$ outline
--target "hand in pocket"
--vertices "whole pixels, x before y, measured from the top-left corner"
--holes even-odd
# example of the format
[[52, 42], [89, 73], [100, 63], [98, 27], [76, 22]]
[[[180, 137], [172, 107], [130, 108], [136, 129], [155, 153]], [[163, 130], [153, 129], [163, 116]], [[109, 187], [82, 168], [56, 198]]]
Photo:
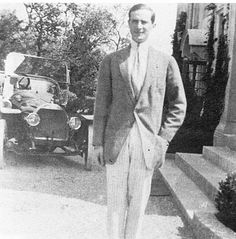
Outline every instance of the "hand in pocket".
[[164, 164], [165, 160], [166, 152], [168, 148], [169, 144], [168, 141], [163, 138], [159, 136], [157, 136], [156, 141], [157, 139], [156, 143], [157, 147], [156, 145], [156, 150], [158, 161], [157, 159], [156, 167], [159, 168]]

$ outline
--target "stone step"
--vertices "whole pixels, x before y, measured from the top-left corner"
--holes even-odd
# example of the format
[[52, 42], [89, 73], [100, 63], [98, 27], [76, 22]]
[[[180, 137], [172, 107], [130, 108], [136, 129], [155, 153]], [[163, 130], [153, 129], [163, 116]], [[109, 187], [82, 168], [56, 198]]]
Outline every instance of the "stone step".
[[218, 191], [220, 181], [225, 179], [227, 175], [227, 173], [210, 162], [202, 157], [202, 155], [198, 154], [190, 154], [178, 153], [177, 152], [175, 161], [177, 166], [200, 188], [208, 197], [214, 204], [215, 197]]
[[196, 186], [194, 182], [186, 176], [184, 172], [179, 169], [175, 163], [175, 160], [166, 160], [165, 164], [160, 170], [162, 176], [178, 205], [183, 214], [189, 223], [193, 218], [195, 211], [209, 211], [213, 213], [217, 211], [214, 205], [202, 191]]
[[236, 152], [229, 149], [230, 148], [224, 147], [214, 147], [204, 146], [203, 149], [203, 157], [219, 167], [229, 173], [233, 171], [236, 171]]
[[229, 229], [219, 222], [215, 216], [215, 214], [217, 211], [212, 201], [205, 195], [193, 181], [176, 165], [175, 160], [169, 160], [167, 159], [164, 166], [160, 170], [161, 175], [164, 181], [168, 187], [173, 196], [173, 197], [187, 222], [191, 227], [197, 239], [231, 239], [236, 238], [236, 233]]

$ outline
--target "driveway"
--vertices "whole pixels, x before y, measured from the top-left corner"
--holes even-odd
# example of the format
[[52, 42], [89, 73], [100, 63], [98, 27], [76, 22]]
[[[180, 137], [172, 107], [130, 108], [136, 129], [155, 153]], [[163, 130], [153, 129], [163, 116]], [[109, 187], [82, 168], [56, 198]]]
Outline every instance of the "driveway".
[[[23, 158], [12, 155], [8, 158], [6, 168], [0, 171], [0, 238], [7, 239], [97, 239], [106, 239], [106, 193], [105, 170], [94, 164], [91, 171], [84, 170], [83, 159], [79, 157], [59, 157]], [[160, 196], [150, 196], [146, 212], [143, 228], [143, 239], [192, 239], [193, 236], [190, 230], [184, 223], [179, 212], [174, 203], [170, 195]]]

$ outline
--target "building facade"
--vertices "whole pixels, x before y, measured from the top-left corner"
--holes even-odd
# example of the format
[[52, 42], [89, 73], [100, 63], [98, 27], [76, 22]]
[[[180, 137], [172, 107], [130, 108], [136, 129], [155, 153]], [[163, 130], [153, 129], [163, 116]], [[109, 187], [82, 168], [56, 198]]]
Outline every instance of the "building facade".
[[[178, 4], [177, 19], [182, 25], [181, 31], [177, 33], [181, 58], [182, 61], [181, 70], [184, 81], [189, 81], [192, 85], [197, 96], [201, 99], [206, 91], [206, 84], [204, 79], [210, 59], [212, 62], [212, 68], [216, 68], [216, 59], [219, 43], [219, 38], [225, 35], [227, 39], [229, 60], [228, 71], [229, 73], [227, 86], [225, 91], [224, 110], [220, 122], [215, 131], [214, 138], [214, 146], [227, 146], [236, 151], [236, 61], [235, 57], [236, 49], [236, 3], [218, 3], [214, 4], [204, 3], [183, 3]], [[212, 45], [215, 54], [213, 60], [209, 54], [209, 48], [208, 41], [210, 37], [210, 30], [214, 33], [213, 38], [214, 44]], [[210, 24], [214, 13], [214, 25]], [[183, 19], [183, 16], [185, 21], [183, 30]]]

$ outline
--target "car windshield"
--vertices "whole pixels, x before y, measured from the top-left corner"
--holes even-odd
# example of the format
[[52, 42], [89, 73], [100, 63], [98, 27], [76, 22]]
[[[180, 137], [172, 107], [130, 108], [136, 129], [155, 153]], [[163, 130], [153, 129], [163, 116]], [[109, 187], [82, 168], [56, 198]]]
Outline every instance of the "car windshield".
[[6, 74], [10, 75], [15, 74], [19, 74], [23, 75], [24, 74], [35, 75], [53, 78], [55, 80], [59, 82], [66, 82], [66, 67], [65, 62], [63, 62], [46, 58], [39, 57], [17, 53], [11, 53], [7, 55], [6, 64]]
[[36, 93], [42, 94], [48, 92], [46, 93], [58, 94], [58, 86], [52, 82], [42, 79], [35, 79], [31, 78], [30, 81], [30, 87], [31, 91], [35, 92]]

